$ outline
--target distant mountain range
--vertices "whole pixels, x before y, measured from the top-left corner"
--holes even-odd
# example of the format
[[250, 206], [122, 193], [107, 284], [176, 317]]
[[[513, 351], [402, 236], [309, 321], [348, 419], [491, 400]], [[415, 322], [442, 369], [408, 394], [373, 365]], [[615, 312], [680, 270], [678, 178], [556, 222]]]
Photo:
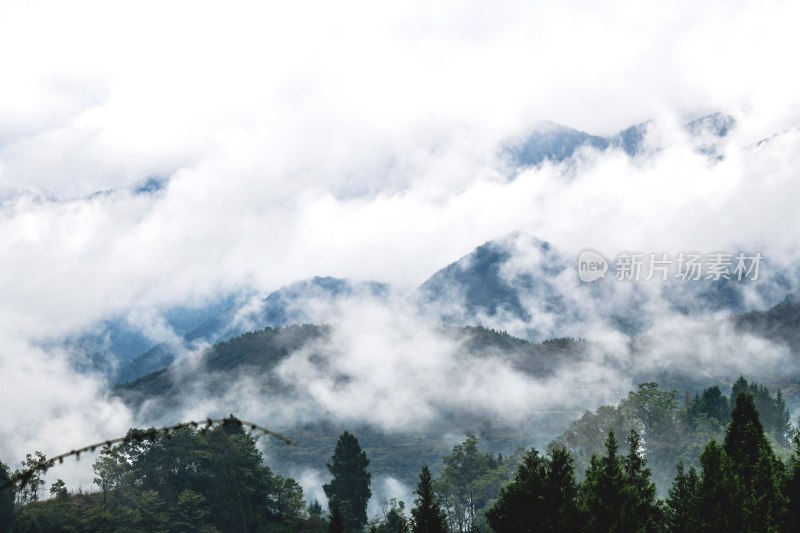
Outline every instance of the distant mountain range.
[[[418, 461], [423, 460], [435, 465], [448, 450], [451, 442], [443, 436], [449, 434], [461, 438], [466, 430], [478, 433], [488, 448], [512, 452], [538, 438], [541, 446], [562, 430], [570, 415], [562, 412], [541, 416], [536, 425], [522, 428], [490, 417], [485, 413], [464, 406], [445, 408], [434, 424], [419, 424], [412, 432], [392, 435], [368, 423], [341, 420], [331, 416], [322, 416], [324, 407], [310, 403], [304, 384], [284, 380], [279, 367], [297, 352], [310, 352], [309, 363], [328, 373], [331, 327], [315, 325], [298, 325], [279, 328], [268, 328], [244, 334], [209, 348], [193, 364], [183, 365], [179, 362], [126, 384], [117, 386], [113, 392], [132, 408], [144, 411], [151, 420], [182, 411], [198, 399], [215, 398], [214, 409], [228, 409], [230, 398], [251, 398], [254, 403], [263, 402], [262, 414], [270, 419], [271, 429], [288, 432], [297, 445], [288, 447], [265, 441], [272, 462], [290, 471], [294, 468], [324, 467], [336, 438], [345, 429], [355, 432], [368, 450], [373, 475], [396, 475], [410, 485], [418, 473]], [[440, 328], [439, 333], [457, 343], [462, 364], [498, 357], [520, 372], [541, 378], [552, 376], [563, 365], [581, 360], [592, 346], [585, 341], [570, 339], [533, 343], [500, 332], [478, 327]], [[300, 405], [315, 413], [310, 420], [297, 419], [297, 415], [282, 413], [305, 412]], [[331, 379], [339, 379], [345, 384], [350, 376], [331, 375]], [[233, 389], [247, 383], [239, 395]]]
[[418, 305], [445, 323], [456, 325], [478, 324], [509, 331], [529, 339], [570, 336], [588, 337], [593, 327], [609, 328], [630, 335], [641, 334], [668, 312], [690, 315], [717, 313], [735, 314], [751, 310], [752, 302], [776, 303], [796, 287], [798, 271], [775, 265], [763, 269], [758, 281], [728, 279], [687, 281], [671, 279], [667, 281], [628, 283], [614, 280], [613, 264], [606, 278], [590, 283], [582, 283], [576, 274], [577, 252], [570, 254], [534, 237], [518, 232], [486, 243], [433, 275], [417, 291]]
[[[375, 473], [396, 476], [407, 483], [413, 483], [418, 461], [436, 463], [450, 445], [444, 435], [462, 435], [466, 430], [478, 433], [486, 449], [508, 453], [522, 446], [545, 446], [550, 438], [562, 430], [575, 414], [569, 409], [540, 412], [530, 424], [519, 424], [470, 410], [467, 403], [459, 410], [453, 406], [443, 408], [435, 424], [390, 434], [369, 423], [336, 419], [322, 412], [323, 406], [317, 406], [318, 416], [292, 423], [292, 415], [281, 417], [278, 412], [297, 402], [303, 406], [307, 400], [304, 385], [285, 380], [279, 368], [298, 352], [311, 353], [306, 361], [326, 372], [329, 361], [323, 353], [330, 344], [332, 331], [329, 326], [300, 325], [254, 331], [217, 344], [204, 351], [200, 360], [188, 365], [177, 363], [115, 388], [114, 393], [134, 409], [143, 409], [154, 418], [186, 409], [186, 402], [198, 397], [220, 399], [216, 409], [226, 408], [230, 388], [243, 385], [245, 398], [262, 398], [275, 412], [268, 413], [277, 429], [291, 434], [299, 446], [287, 447], [266, 443], [270, 456], [288, 472], [297, 467], [323, 467], [335, 437], [345, 429], [355, 431], [368, 449]], [[496, 357], [510, 364], [518, 371], [539, 380], [558, 375], [562, 370], [581, 365], [598, 347], [591, 342], [567, 338], [534, 343], [501, 332], [480, 327], [444, 327], [438, 332], [458, 343], [464, 365]], [[732, 316], [727, 320], [739, 330], [777, 342], [785, 342], [796, 354], [800, 354], [800, 297], [795, 293], [771, 308]], [[654, 373], [643, 372], [637, 379], [660, 382], [662, 390], [676, 389], [680, 395], [694, 393], [710, 385], [731, 383], [737, 375], [708, 376], [691, 369]], [[781, 387], [791, 409], [800, 404], [800, 376], [787, 374], [769, 386], [773, 388]], [[331, 375], [345, 386], [349, 376]]]
[[[564, 249], [519, 231], [488, 242], [435, 273], [406, 298], [408, 304], [431, 323], [458, 326], [483, 326], [506, 331], [534, 342], [556, 337], [590, 337], [593, 331], [608, 329], [630, 335], [642, 334], [667, 311], [688, 315], [708, 313], [737, 314], [771, 306], [797, 287], [800, 269], [771, 264], [758, 283], [719, 281], [667, 282], [655, 287], [646, 283], [623, 283], [605, 279], [589, 284], [579, 282], [575, 268], [577, 251]], [[153, 310], [131, 310], [98, 323], [71, 338], [52, 341], [67, 345], [80, 369], [103, 372], [122, 384], [164, 367], [183, 354], [265, 327], [327, 323], [344, 301], [360, 298], [385, 301], [393, 291], [388, 285], [375, 281], [356, 281], [327, 277], [317, 277], [293, 283], [266, 295], [246, 291], [214, 297], [206, 301]], [[620, 149], [633, 158], [649, 148], [646, 141], [651, 122], [644, 122], [605, 138], [551, 123], [535, 128], [525, 137], [505, 143], [503, 149], [515, 165], [526, 166], [567, 161], [583, 149], [601, 150]], [[737, 125], [734, 117], [721, 113], [714, 113], [686, 123], [684, 129], [700, 153], [720, 157], [718, 144]], [[143, 193], [159, 192], [165, 182], [153, 177], [140, 187]]]
[[[561, 163], [571, 158], [580, 150], [586, 148], [602, 151], [610, 149], [618, 149], [633, 157], [645, 151], [645, 141], [648, 129], [653, 123], [649, 121], [629, 127], [610, 137], [599, 136], [550, 122], [546, 122], [536, 127], [526, 135], [506, 143], [503, 150], [517, 166], [535, 166], [547, 161], [554, 163]], [[734, 117], [718, 112], [692, 120], [684, 124], [684, 130], [697, 143], [697, 151], [716, 158], [721, 156], [717, 149], [717, 141], [727, 136], [737, 123]]]
[[[592, 283], [581, 283], [576, 272], [576, 256], [525, 233], [517, 232], [484, 244], [431, 276], [405, 299], [429, 323], [456, 326], [486, 326], [534, 341], [563, 337], [591, 337], [593, 331], [612, 330], [633, 336], [647, 331], [665, 312], [700, 316], [713, 313], [736, 314], [754, 310], [752, 302], [776, 303], [794, 289], [798, 273], [775, 267], [765, 271], [756, 283], [731, 280], [668, 281], [658, 284], [617, 282], [612, 275]], [[290, 284], [263, 297], [249, 295], [227, 296], [198, 307], [177, 307], [150, 313], [134, 312], [96, 325], [91, 331], [66, 341], [68, 346], [93, 368], [105, 371], [121, 384], [162, 368], [181, 355], [265, 327], [328, 323], [342, 303], [360, 298], [386, 302], [392, 291], [388, 285], [376, 282], [356, 282], [330, 277], [318, 277]]]

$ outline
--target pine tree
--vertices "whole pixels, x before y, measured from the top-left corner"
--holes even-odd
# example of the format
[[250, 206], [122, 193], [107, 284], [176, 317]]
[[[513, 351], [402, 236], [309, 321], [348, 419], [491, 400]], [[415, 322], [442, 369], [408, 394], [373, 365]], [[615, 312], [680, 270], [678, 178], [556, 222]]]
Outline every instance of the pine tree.
[[784, 519], [784, 530], [789, 531], [800, 531], [800, 429], [794, 433], [793, 440], [794, 447], [790, 463], [790, 469], [786, 478], [783, 489], [783, 493], [786, 499], [786, 511]]
[[502, 489], [500, 497], [493, 507], [486, 514], [487, 520], [492, 529], [498, 533], [522, 533], [540, 530], [544, 513], [544, 488], [547, 471], [546, 460], [534, 449], [526, 454], [517, 472], [513, 481]]
[[344, 533], [345, 531], [344, 518], [338, 506], [333, 506], [331, 510], [331, 515], [328, 530], [329, 533]]
[[628, 452], [623, 461], [623, 475], [624, 485], [622, 493], [622, 501], [620, 521], [620, 528], [624, 531], [650, 531], [658, 521], [658, 508], [656, 500], [656, 488], [650, 477], [651, 473], [641, 452], [641, 440], [639, 435], [635, 430], [631, 430], [628, 439]]
[[713, 439], [705, 448], [700, 457], [700, 461], [702, 472], [698, 490], [698, 496], [697, 503], [700, 520], [698, 531], [726, 533], [733, 531], [741, 531], [743, 526], [741, 511], [743, 501], [738, 480], [731, 462], [723, 448]]
[[732, 467], [740, 482], [743, 507], [743, 519], [746, 527], [757, 529], [767, 529], [777, 527], [784, 508], [784, 500], [780, 490], [782, 478], [782, 466], [776, 458], [766, 437], [751, 395], [742, 393], [736, 398], [736, 406], [731, 416], [731, 421], [725, 437], [724, 449], [731, 462]]
[[416, 491], [415, 507], [411, 510], [412, 520], [412, 529], [413, 533], [447, 533], [446, 519], [445, 514], [436, 500], [434, 494], [431, 473], [427, 465], [422, 467]]
[[329, 483], [324, 485], [323, 489], [328, 499], [331, 512], [338, 509], [342, 516], [343, 523], [346, 531], [358, 531], [362, 530], [367, 521], [367, 504], [371, 495], [371, 475], [368, 471], [369, 461], [365, 453], [361, 448], [356, 437], [346, 431], [339, 438], [332, 457], [332, 462], [326, 466], [334, 478]]
[[565, 448], [554, 448], [549, 454], [547, 472], [544, 487], [544, 506], [545, 514], [543, 522], [543, 530], [555, 532], [577, 530], [579, 522], [579, 515], [577, 503], [578, 489], [575, 479], [573, 458]]
[[666, 502], [667, 508], [667, 521], [670, 531], [677, 533], [688, 533], [696, 531], [698, 527], [697, 505], [698, 477], [695, 470], [692, 466], [686, 474], [683, 462], [679, 461], [676, 467], [676, 476], [672, 486], [669, 490], [669, 495]]
[[587, 530], [592, 531], [617, 531], [622, 511], [624, 481], [621, 460], [617, 454], [618, 444], [613, 432], [610, 431], [605, 443], [606, 454], [600, 458], [593, 456], [587, 469], [585, 479], [580, 488], [581, 507], [586, 516], [587, 522]]

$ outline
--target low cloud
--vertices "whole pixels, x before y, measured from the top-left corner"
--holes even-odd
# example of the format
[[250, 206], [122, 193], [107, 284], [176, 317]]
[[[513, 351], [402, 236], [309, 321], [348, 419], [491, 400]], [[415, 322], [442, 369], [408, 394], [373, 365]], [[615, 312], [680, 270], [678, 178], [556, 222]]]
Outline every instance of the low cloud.
[[[130, 316], [155, 339], [176, 341], [157, 313], [171, 306], [235, 295], [263, 295], [290, 282], [318, 275], [387, 282], [406, 295], [433, 273], [483, 242], [520, 230], [550, 242], [572, 257], [588, 245], [603, 251], [757, 250], [780, 266], [798, 264], [798, 244], [800, 82], [781, 51], [798, 49], [798, 5], [782, 1], [768, 6], [681, 2], [646, 10], [631, 0], [602, 9], [585, 1], [554, 5], [504, 1], [503, 6], [405, 4], [385, 10], [360, 1], [333, 6], [312, 2], [275, 7], [237, 1], [220, 11], [213, 3], [87, 2], [6, 2], [0, 9], [0, 49], [20, 51], [3, 58], [4, 81], [0, 90], [0, 372], [6, 384], [1, 391], [0, 456], [14, 462], [36, 448], [53, 454], [157, 418], [136, 418], [108, 393], [104, 379], [73, 371], [68, 353], [43, 341], [77, 334], [110, 317]], [[523, 301], [534, 322], [503, 315], [482, 317], [492, 327], [590, 336], [602, 346], [588, 358], [543, 379], [523, 375], [502, 359], [468, 359], [455, 341], [437, 333], [403, 304], [355, 303], [331, 316], [332, 344], [318, 348], [327, 372], [305, 350], [291, 355], [272, 376], [293, 383], [302, 400], [287, 405], [261, 397], [258, 376], [241, 376], [234, 390], [221, 398], [206, 396], [199, 370], [178, 414], [199, 417], [230, 408], [289, 422], [323, 414], [397, 430], [419, 421], [433, 422], [442, 408], [460, 408], [523, 418], [543, 410], [577, 409], [620, 398], [633, 385], [631, 368], [684, 367], [727, 373], [786, 364], [783, 348], [721, 328], [705, 331], [689, 319], [663, 312], [656, 297], [637, 310], [657, 326], [642, 343], [648, 349], [630, 352], [626, 338], [593, 317], [592, 306], [565, 277], [558, 285], [587, 321], [572, 330], [552, 318], [532, 294]], [[502, 157], [502, 145], [547, 119], [605, 136], [651, 118], [643, 154], [632, 159], [619, 150], [582, 150], [570, 162], [518, 169]], [[736, 116], [737, 126], [723, 142], [712, 141], [723, 158], [708, 158], [681, 126], [686, 119], [721, 110]], [[512, 278], [537, 258], [521, 251], [503, 274]], [[779, 295], [751, 293], [747, 307], [768, 307]], [[135, 189], [154, 176], [163, 186], [144, 195]], [[325, 319], [331, 308], [325, 303], [313, 315]], [[622, 289], [610, 306], [629, 303]], [[182, 363], [202, 365], [202, 358], [189, 354]]]

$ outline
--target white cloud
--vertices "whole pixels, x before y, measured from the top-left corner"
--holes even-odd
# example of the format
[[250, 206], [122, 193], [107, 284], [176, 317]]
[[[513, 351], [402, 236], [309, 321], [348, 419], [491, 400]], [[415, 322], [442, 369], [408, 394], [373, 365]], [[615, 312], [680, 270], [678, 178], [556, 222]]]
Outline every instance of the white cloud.
[[[0, 402], [39, 422], [31, 427], [15, 414], [0, 425], [4, 454], [18, 457], [31, 448], [119, 431], [131, 420], [123, 408], [105, 398], [101, 381], [69, 372], [64, 355], [30, 347], [43, 337], [65, 335], [109, 315], [132, 311], [145, 318], [151, 308], [243, 289], [263, 292], [315, 274], [374, 279], [408, 289], [482, 242], [521, 228], [569, 251], [591, 246], [610, 253], [626, 249], [669, 252], [748, 246], [782, 262], [797, 260], [798, 137], [800, 77], [790, 65], [800, 40], [797, 3], [672, 2], [653, 6], [630, 0], [601, 6], [590, 2], [410, 3], [388, 6], [371, 2], [219, 3], [207, 2], [8, 2], [0, 4], [0, 152], [0, 366], [5, 383]], [[333, 390], [321, 375], [307, 392], [344, 416], [366, 416], [353, 399], [370, 398], [378, 410], [407, 349], [431, 356], [415, 359], [402, 376], [409, 381], [454, 364], [440, 340], [405, 323], [387, 330], [385, 308], [339, 328], [344, 356], [336, 363], [359, 379], [349, 396]], [[632, 161], [618, 152], [583, 152], [571, 166], [546, 165], [516, 175], [496, 157], [500, 143], [547, 119], [604, 135], [652, 117], [650, 154]], [[408, 417], [422, 417], [439, 401], [502, 401], [525, 408], [528, 383], [502, 366], [488, 363], [440, 398], [433, 385], [397, 392]], [[678, 126], [686, 117], [721, 109], [739, 119], [720, 163], [699, 155]], [[580, 385], [598, 377], [625, 387], [606, 367], [586, 365], [569, 378]], [[128, 192], [153, 175], [169, 179], [166, 188], [149, 196]], [[572, 389], [556, 380], [539, 384], [542, 401]], [[507, 383], [500, 397], [489, 392], [494, 378]], [[376, 320], [372, 335], [348, 330]], [[389, 360], [385, 368], [371, 358], [377, 349]], [[759, 147], [753, 143], [779, 132], [785, 132]]]

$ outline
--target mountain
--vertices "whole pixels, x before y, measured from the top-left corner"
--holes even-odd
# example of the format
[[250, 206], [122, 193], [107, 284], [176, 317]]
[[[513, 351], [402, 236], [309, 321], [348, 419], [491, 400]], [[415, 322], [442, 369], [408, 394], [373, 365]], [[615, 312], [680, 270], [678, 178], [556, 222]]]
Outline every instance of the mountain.
[[[168, 367], [116, 388], [114, 393], [135, 410], [154, 420], [167, 419], [196, 406], [208, 417], [236, 407], [235, 398], [254, 406], [270, 428], [290, 436], [297, 445], [288, 447], [268, 440], [262, 444], [279, 472], [288, 474], [310, 468], [323, 469], [338, 434], [345, 430], [355, 432], [369, 454], [373, 474], [393, 476], [405, 483], [413, 483], [421, 461], [434, 465], [465, 432], [476, 433], [482, 440], [484, 449], [507, 454], [522, 446], [542, 446], [562, 432], [578, 413], [571, 408], [545, 410], [523, 424], [472, 409], [469, 403], [435, 405], [439, 411], [435, 423], [414, 424], [405, 429], [390, 431], [363, 420], [334, 417], [321, 403], [310, 403], [302, 383], [295, 383], [282, 371], [283, 365], [298, 354], [306, 354], [302, 361], [316, 367], [345, 389], [353, 376], [338, 373], [329, 357], [337, 357], [332, 328], [327, 326], [301, 325], [250, 332], [208, 348], [198, 359], [173, 363]], [[479, 364], [493, 358], [509, 362], [516, 369], [538, 380], [539, 385], [571, 368], [576, 369], [598, 354], [592, 342], [570, 339], [559, 339], [535, 343], [499, 331], [478, 327], [445, 327], [437, 330], [439, 335], [459, 343], [463, 365]], [[634, 378], [646, 391], [653, 381], [660, 382], [662, 391], [674, 391], [676, 413], [682, 408], [681, 398], [689, 398], [714, 384], [727, 391], [739, 374], [708, 376], [696, 368], [674, 369], [657, 372], [639, 372]], [[734, 316], [729, 320], [743, 328], [758, 326], [765, 335], [796, 332], [800, 318], [800, 303], [795, 295], [769, 310]], [[791, 410], [798, 405], [797, 391], [800, 376], [787, 374], [778, 381], [765, 382], [771, 390], [781, 388]], [[662, 477], [669, 480], [674, 457], [670, 455]], [[613, 358], [602, 355], [608, 370], [615, 364]], [[609, 413], [609, 407], [600, 407], [596, 413]], [[648, 355], [642, 352], [634, 355], [634, 360]]]
[[389, 286], [376, 282], [357, 282], [331, 277], [314, 277], [314, 278], [293, 283], [271, 293], [265, 298], [242, 298], [224, 307], [206, 310], [203, 321], [195, 320], [192, 328], [183, 328], [180, 333], [182, 340], [178, 343], [161, 343], [142, 347], [142, 343], [135, 344], [141, 354], [122, 365], [116, 374], [116, 382], [121, 383], [131, 381], [151, 372], [164, 368], [182, 352], [195, 350], [209, 344], [217, 343], [257, 329], [309, 323], [322, 323], [335, 312], [337, 306], [348, 299], [361, 298], [385, 298], [389, 292]]
[[[271, 372], [291, 354], [302, 349], [314, 349], [320, 343], [325, 344], [330, 341], [330, 326], [305, 324], [282, 327], [270, 327], [247, 333], [219, 343], [205, 350], [201, 356], [201, 373], [212, 378], [209, 382], [212, 392], [221, 392], [232, 376], [244, 369], [248, 373], [269, 378], [262, 383], [265, 392], [287, 391], [286, 384], [269, 377]], [[511, 336], [507, 333], [480, 327], [443, 328], [439, 331], [443, 336], [460, 343], [463, 351], [473, 357], [497, 356], [511, 363], [513, 367], [539, 377], [551, 375], [562, 363], [579, 361], [588, 348], [587, 341], [566, 338], [535, 343]], [[183, 395], [182, 387], [190, 382], [175, 381], [172, 374], [178, 372], [187, 377], [194, 375], [192, 370], [187, 371], [176, 362], [172, 362], [166, 366], [128, 383], [118, 385], [114, 391], [129, 404], [137, 407], [146, 400], [158, 399], [165, 405], [173, 403]]]
[[419, 287], [415, 296], [418, 304], [425, 314], [434, 316], [444, 324], [461, 325], [475, 324], [502, 329], [515, 323], [524, 325], [524, 331], [514, 331], [528, 338], [536, 337], [547, 338], [550, 332], [528, 325], [540, 322], [539, 318], [546, 316], [557, 322], [576, 320], [558, 284], [560, 280], [574, 273], [572, 260], [546, 242], [522, 233], [516, 232], [497, 240], [485, 243], [468, 254], [434, 274]]
[[101, 321], [66, 339], [47, 341], [51, 344], [61, 343], [73, 354], [73, 359], [80, 368], [91, 371], [99, 371], [113, 377], [138, 358], [151, 351], [158, 346], [162, 346], [159, 352], [170, 345], [174, 350], [183, 345], [193, 331], [215, 317], [225, 313], [227, 309], [237, 306], [242, 297], [230, 294], [210, 299], [166, 308], [144, 309], [133, 309]]
[[800, 354], [800, 290], [789, 295], [780, 303], [765, 311], [757, 310], [735, 316], [733, 320], [737, 328], [750, 333], [775, 342], [782, 342], [796, 354]]
[[[610, 149], [619, 149], [632, 157], [644, 152], [647, 129], [652, 125], [652, 121], [647, 121], [627, 128], [614, 135], [607, 137], [595, 135], [551, 122], [542, 123], [523, 136], [505, 143], [502, 150], [516, 166], [536, 166], [545, 162], [559, 163], [567, 161], [581, 149], [591, 149], [599, 151]], [[720, 112], [716, 112], [684, 123], [684, 129], [695, 144], [698, 152], [713, 158], [720, 158], [722, 154], [718, 146], [720, 140], [724, 138], [732, 131], [736, 124], [735, 118]]]
[[508, 153], [517, 164], [523, 166], [535, 166], [547, 160], [554, 162], [560, 162], [570, 158], [579, 148], [588, 147], [598, 150], [604, 150], [610, 146], [610, 141], [606, 138], [589, 134], [575, 129], [550, 122], [544, 122], [519, 142], [510, 145], [506, 148]]
[[[311, 354], [306, 360], [345, 388], [352, 376], [340, 374], [330, 367], [330, 357], [337, 357], [336, 349], [332, 347], [332, 330], [329, 326], [297, 325], [250, 332], [210, 347], [194, 360], [175, 362], [168, 367], [115, 388], [113, 392], [132, 408], [151, 420], [169, 420], [178, 412], [201, 405], [205, 416], [235, 408], [237, 398], [249, 405], [257, 405], [256, 411], [271, 429], [288, 434], [297, 445], [289, 447], [266, 440], [265, 445], [272, 462], [287, 472], [310, 467], [323, 469], [338, 434], [345, 430], [353, 431], [369, 452], [373, 475], [392, 475], [411, 485], [417, 477], [420, 457], [434, 464], [466, 431], [480, 434], [488, 448], [510, 454], [520, 446], [529, 446], [533, 438], [543, 445], [562, 430], [573, 411], [540, 414], [535, 425], [519, 425], [496, 419], [467, 405], [434, 406], [440, 410], [434, 423], [414, 424], [408, 429], [390, 432], [364, 421], [336, 418], [307, 397], [302, 384], [286, 379], [281, 366], [298, 354]], [[496, 358], [529, 375], [544, 378], [554, 375], [563, 365], [581, 361], [592, 347], [586, 341], [562, 339], [536, 344], [500, 332], [477, 327], [436, 329], [437, 334], [457, 344], [462, 364], [479, 363]]]
[[699, 317], [716, 313], [731, 314], [746, 312], [761, 304], [772, 305], [797, 286], [798, 268], [772, 264], [761, 272], [758, 280], [714, 279], [686, 280], [674, 279], [632, 282], [614, 280], [617, 264], [615, 259], [610, 259], [606, 276], [591, 283], [582, 283], [577, 276], [577, 251], [568, 253], [545, 241], [520, 232], [485, 243], [433, 275], [418, 288], [415, 297], [423, 313], [435, 320], [452, 325], [476, 325], [505, 330], [530, 340], [560, 337], [590, 337], [597, 327], [615, 330], [630, 336], [644, 333], [667, 313]]
[[360, 282], [354, 282], [342, 279], [329, 277], [315, 277], [310, 280], [305, 280], [291, 284], [273, 292], [266, 297], [261, 313], [265, 326], [283, 326], [292, 324], [317, 323], [326, 321], [322, 317], [327, 317], [342, 300], [352, 298], [374, 298], [383, 299], [389, 295], [390, 289], [387, 284], [372, 281]]

